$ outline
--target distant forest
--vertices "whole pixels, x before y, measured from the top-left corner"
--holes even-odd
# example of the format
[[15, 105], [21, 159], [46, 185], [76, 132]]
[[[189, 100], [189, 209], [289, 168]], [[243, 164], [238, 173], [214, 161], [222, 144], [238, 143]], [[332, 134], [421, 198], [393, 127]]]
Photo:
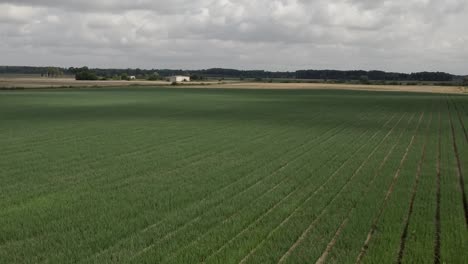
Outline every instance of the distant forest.
[[148, 78], [155, 75], [162, 78], [173, 75], [190, 75], [196, 80], [200, 80], [210, 78], [219, 78], [254, 79], [258, 80], [271, 79], [285, 79], [318, 80], [359, 81], [417, 81], [442, 82], [461, 81], [464, 77], [442, 72], [428, 72], [404, 73], [399, 73], [380, 71], [374, 71], [352, 70], [347, 71], [333, 70], [301, 70], [293, 72], [277, 72], [258, 70], [242, 70], [218, 68], [199, 70], [143, 69], [100, 69], [76, 68], [72, 67], [68, 68], [50, 67], [12, 66], [0, 66], [0, 74], [35, 74], [47, 77], [56, 77], [64, 75], [74, 76], [79, 72], [85, 69], [102, 79], [110, 79], [122, 76], [135, 76], [138, 78]]

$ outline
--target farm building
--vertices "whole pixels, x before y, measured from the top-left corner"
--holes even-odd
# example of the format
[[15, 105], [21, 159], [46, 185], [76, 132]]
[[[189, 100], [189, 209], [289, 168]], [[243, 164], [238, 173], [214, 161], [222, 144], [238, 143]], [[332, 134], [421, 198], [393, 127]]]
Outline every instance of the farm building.
[[177, 82], [175, 83], [184, 82], [188, 82], [190, 81], [190, 77], [188, 76], [171, 76], [170, 78], [169, 76], [169, 81], [172, 82]]
[[136, 80], [136, 76], [129, 76], [129, 80]]

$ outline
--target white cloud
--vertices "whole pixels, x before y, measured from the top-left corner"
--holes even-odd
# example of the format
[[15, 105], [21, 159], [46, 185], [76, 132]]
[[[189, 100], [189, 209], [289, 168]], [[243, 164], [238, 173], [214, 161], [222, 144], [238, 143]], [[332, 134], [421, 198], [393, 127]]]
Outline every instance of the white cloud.
[[76, 1], [54, 0], [28, 0], [0, 1], [0, 51], [3, 55], [0, 64], [58, 65], [67, 66], [89, 65], [103, 67], [188, 68], [229, 67], [246, 69], [261, 68], [276, 70], [292, 70], [305, 68], [378, 69], [399, 71], [441, 70], [456, 73], [467, 73], [468, 42], [465, 26], [468, 22], [468, 2], [464, 0], [335, 0], [170, 0], [161, 1], [141, 0], [126, 1], [120, 0], [90, 0]]
[[5, 3], [0, 3], [0, 23], [5, 24], [23, 24], [31, 22], [31, 20], [38, 17], [43, 14], [44, 9], [40, 8], [35, 8], [28, 6], [21, 6]]

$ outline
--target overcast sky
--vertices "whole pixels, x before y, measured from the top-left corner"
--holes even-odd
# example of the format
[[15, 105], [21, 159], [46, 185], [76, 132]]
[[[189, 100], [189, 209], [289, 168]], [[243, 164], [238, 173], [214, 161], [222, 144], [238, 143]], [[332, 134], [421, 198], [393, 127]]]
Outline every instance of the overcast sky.
[[171, 68], [194, 69], [217, 67], [247, 69], [287, 70], [308, 69], [375, 69], [406, 72], [428, 70], [433, 71], [437, 70], [460, 74], [468, 74], [468, 0], [131, 0], [26, 0], [0, 1], [0, 65], [39, 65], [109, 67]]

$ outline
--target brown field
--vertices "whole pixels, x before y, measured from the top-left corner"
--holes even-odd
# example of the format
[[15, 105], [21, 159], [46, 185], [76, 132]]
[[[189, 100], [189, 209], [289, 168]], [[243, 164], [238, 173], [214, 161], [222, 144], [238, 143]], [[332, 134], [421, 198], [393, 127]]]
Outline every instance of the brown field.
[[227, 83], [219, 85], [211, 85], [206, 88], [216, 88], [249, 89], [326, 89], [349, 90], [378, 91], [402, 91], [413, 92], [438, 93], [461, 94], [468, 94], [468, 88], [459, 86], [445, 86], [423, 85], [413, 85], [409, 86], [401, 85], [368, 85], [346, 84], [315, 83], [275, 83], [241, 82], [237, 83]]
[[[314, 83], [270, 83], [248, 82], [225, 81], [221, 82], [213, 81], [207, 81], [203, 82], [190, 82], [190, 84], [182, 84], [178, 87], [211, 88], [244, 89], [326, 89], [349, 90], [378, 91], [398, 91], [436, 93], [459, 94], [468, 94], [468, 88], [459, 86], [445, 86], [423, 85], [370, 85], [348, 84]], [[0, 88], [14, 89], [15, 88], [61, 88], [84, 87], [115, 87], [138, 86], [168, 86], [170, 82], [164, 81], [149, 81], [143, 80], [121, 81], [77, 81], [72, 78], [45, 78], [25, 76], [0, 76]]]
[[[0, 88], [50, 88], [71, 87], [92, 87], [96, 86], [101, 87], [129, 86], [137, 85], [140, 86], [148, 86], [167, 85], [171, 83], [164, 81], [152, 81], [142, 80], [122, 81], [118, 80], [118, 81], [113, 80], [105, 81], [77, 81], [73, 78], [43, 78], [39, 77], [19, 76], [0, 76]], [[200, 83], [193, 83], [196, 84], [202, 84]]]

